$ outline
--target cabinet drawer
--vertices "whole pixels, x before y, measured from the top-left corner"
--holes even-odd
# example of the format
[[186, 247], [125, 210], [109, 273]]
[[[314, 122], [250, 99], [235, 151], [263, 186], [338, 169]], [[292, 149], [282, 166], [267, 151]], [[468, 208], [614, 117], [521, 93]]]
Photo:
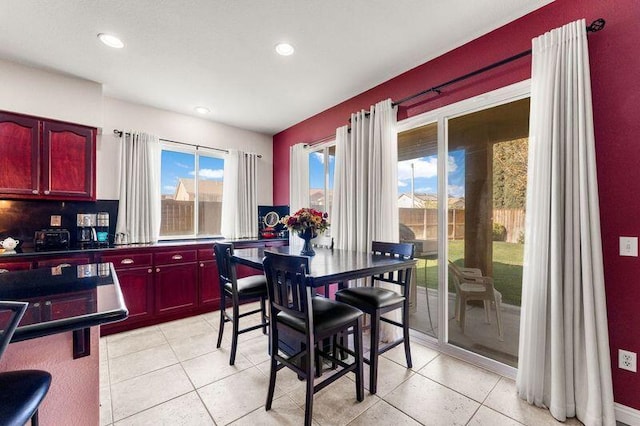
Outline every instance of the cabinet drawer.
[[198, 260], [202, 261], [213, 260], [215, 259], [214, 254], [213, 247], [205, 249], [198, 249]]
[[49, 258], [41, 259], [37, 260], [37, 268], [50, 267], [69, 266], [76, 265], [80, 265], [92, 263], [91, 255], [88, 254], [83, 256], [63, 257]]
[[7, 271], [26, 270], [30, 269], [32, 268], [32, 264], [31, 262], [27, 262], [21, 261], [23, 262], [0, 262], [0, 273]]
[[105, 263], [109, 262], [113, 264], [116, 270], [125, 268], [146, 267], [150, 267], [152, 264], [152, 253], [131, 253], [129, 254], [107, 255], [103, 255], [101, 258], [101, 262]]
[[191, 262], [195, 262], [197, 259], [197, 250], [174, 250], [176, 251], [160, 252], [154, 254], [155, 265], [164, 265], [182, 263]]

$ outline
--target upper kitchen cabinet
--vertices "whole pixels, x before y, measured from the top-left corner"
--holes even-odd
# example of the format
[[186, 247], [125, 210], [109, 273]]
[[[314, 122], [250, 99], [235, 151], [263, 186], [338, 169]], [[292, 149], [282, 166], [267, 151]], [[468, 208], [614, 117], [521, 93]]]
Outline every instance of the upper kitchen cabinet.
[[96, 129], [83, 126], [0, 112], [0, 197], [9, 198], [49, 199], [64, 200], [95, 200], [96, 152]]

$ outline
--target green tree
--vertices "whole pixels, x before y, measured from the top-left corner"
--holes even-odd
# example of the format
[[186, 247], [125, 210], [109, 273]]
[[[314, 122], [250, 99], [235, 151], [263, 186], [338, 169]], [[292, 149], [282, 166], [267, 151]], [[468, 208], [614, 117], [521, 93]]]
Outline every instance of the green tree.
[[493, 171], [494, 175], [493, 184], [493, 196], [494, 208], [498, 209], [521, 208], [525, 208], [526, 198], [527, 168], [528, 142], [527, 137], [511, 141], [496, 143], [493, 147]]

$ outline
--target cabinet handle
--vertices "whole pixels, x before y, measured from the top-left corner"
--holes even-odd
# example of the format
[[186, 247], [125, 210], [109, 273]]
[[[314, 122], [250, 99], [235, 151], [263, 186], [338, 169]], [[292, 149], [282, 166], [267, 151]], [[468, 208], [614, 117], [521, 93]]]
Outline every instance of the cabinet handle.
[[50, 191], [49, 190], [45, 190], [44, 193], [45, 195], [49, 195], [50, 193]]
[[50, 306], [51, 305], [51, 301], [46, 301], [45, 304], [45, 306]]
[[37, 195], [38, 194], [38, 190], [34, 190], [36, 189], [32, 190], [32, 194]]
[[156, 272], [160, 272], [160, 268], [156, 268]]
[[34, 303], [33, 306], [35, 308], [39, 307], [40, 305], [40, 303]]
[[202, 261], [200, 264], [200, 267], [204, 267], [204, 263]]
[[57, 266], [57, 267], [61, 268], [65, 267], [68, 267], [73, 266], [71, 264], [67, 263], [62, 263]]
[[148, 271], [148, 273], [152, 273], [152, 268], [149, 268]]
[[183, 256], [179, 254], [175, 254], [177, 255], [173, 255], [172, 258], [174, 260], [182, 260], [183, 258]]
[[126, 259], [122, 259], [120, 263], [123, 264], [127, 265], [135, 263], [134, 262], [134, 260], [129, 258], [124, 258]]

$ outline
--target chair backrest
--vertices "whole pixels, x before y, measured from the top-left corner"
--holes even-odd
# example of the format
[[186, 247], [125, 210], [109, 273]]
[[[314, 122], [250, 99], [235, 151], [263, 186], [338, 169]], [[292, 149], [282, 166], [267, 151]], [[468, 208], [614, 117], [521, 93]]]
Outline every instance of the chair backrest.
[[277, 314], [281, 311], [297, 318], [304, 319], [308, 331], [313, 329], [311, 309], [312, 288], [309, 284], [310, 279], [307, 273], [309, 269], [309, 258], [305, 256], [296, 256], [269, 252], [265, 252], [265, 257], [263, 261], [264, 271], [266, 277], [268, 294], [271, 311], [272, 325], [276, 323]]
[[456, 292], [460, 292], [460, 285], [463, 278], [462, 276], [462, 272], [458, 266], [456, 264], [449, 260], [448, 262], [449, 264], [449, 268]]
[[230, 283], [235, 292], [237, 283], [236, 267], [232, 260], [233, 252], [233, 244], [229, 243], [214, 243], [214, 252], [218, 269], [221, 291], [225, 283]]
[[[468, 292], [472, 291], [475, 295], [479, 296], [484, 293], [488, 297], [493, 295], [493, 290], [494, 288], [492, 278], [483, 276], [480, 270], [475, 268], [462, 268], [449, 260], [449, 268], [456, 292]], [[462, 287], [462, 284], [468, 285], [469, 284], [474, 285], [474, 290], [466, 289]]]
[[[415, 248], [413, 244], [409, 243], [394, 243], [374, 241], [372, 243], [372, 253], [376, 255], [381, 255], [404, 259], [413, 259]], [[401, 286], [405, 297], [408, 297], [410, 286], [411, 274], [413, 266], [384, 274], [375, 275], [371, 278], [375, 281], [385, 282]]]
[[10, 342], [19, 323], [26, 311], [28, 304], [27, 302], [22, 302], [0, 301], [0, 358]]

